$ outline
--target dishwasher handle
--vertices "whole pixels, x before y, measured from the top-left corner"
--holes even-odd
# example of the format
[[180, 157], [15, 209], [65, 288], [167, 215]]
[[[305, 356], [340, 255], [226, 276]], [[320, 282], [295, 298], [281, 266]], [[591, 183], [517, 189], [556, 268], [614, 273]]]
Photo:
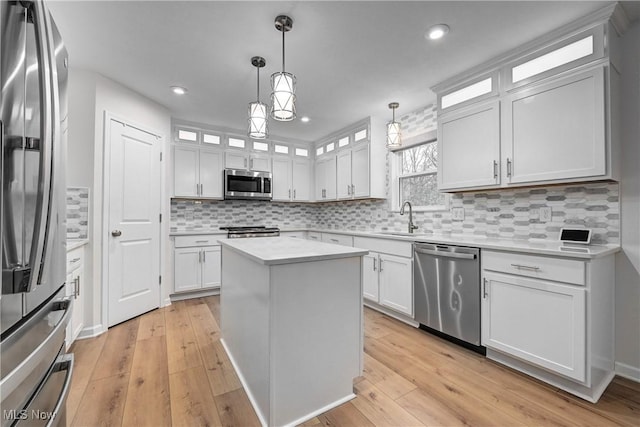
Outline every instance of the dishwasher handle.
[[450, 252], [434, 250], [418, 248], [417, 247], [414, 249], [416, 253], [432, 255], [443, 257], [461, 259], [466, 259], [471, 260], [476, 259], [476, 254], [462, 253]]

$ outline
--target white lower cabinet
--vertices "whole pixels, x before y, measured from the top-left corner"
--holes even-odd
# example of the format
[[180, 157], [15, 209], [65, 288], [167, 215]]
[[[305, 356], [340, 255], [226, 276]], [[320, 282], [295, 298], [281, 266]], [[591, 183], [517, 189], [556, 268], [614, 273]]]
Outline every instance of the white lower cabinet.
[[221, 281], [221, 249], [216, 240], [209, 238], [200, 239], [202, 246], [197, 246], [198, 236], [176, 237], [174, 253], [174, 292], [177, 293], [219, 288]]
[[[353, 240], [353, 246], [370, 250], [369, 254], [363, 257], [363, 297], [369, 301], [409, 317], [413, 317], [412, 243], [356, 236]], [[380, 252], [382, 251], [394, 252], [393, 254]]]
[[485, 272], [484, 277], [483, 319], [482, 338], [483, 344], [563, 375], [583, 382], [586, 377], [586, 344], [585, 340], [586, 314], [586, 289], [582, 287], [489, 272]]
[[80, 247], [67, 252], [67, 274], [65, 291], [67, 297], [71, 298], [73, 307], [71, 317], [66, 329], [66, 348], [68, 349], [77, 338], [84, 326], [84, 306], [83, 301], [84, 293], [83, 289], [84, 283], [84, 247]]
[[614, 311], [614, 255], [587, 260], [568, 257], [550, 256], [482, 250], [482, 343], [487, 349], [487, 357], [519, 370], [592, 402], [596, 402], [614, 376]]

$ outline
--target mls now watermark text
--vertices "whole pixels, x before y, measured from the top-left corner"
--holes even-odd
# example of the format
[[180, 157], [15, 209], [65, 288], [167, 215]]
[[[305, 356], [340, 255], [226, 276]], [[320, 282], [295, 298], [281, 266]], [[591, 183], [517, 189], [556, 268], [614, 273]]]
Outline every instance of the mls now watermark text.
[[31, 410], [17, 410], [13, 409], [11, 410], [3, 410], [3, 419], [8, 420], [48, 420], [52, 419], [56, 416], [56, 412], [51, 411]]

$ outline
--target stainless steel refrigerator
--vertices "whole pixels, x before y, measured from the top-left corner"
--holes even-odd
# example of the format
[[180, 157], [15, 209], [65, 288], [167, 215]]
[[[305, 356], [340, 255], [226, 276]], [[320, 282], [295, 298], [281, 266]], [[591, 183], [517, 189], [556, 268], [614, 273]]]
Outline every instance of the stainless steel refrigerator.
[[65, 405], [73, 364], [73, 356], [65, 354], [65, 332], [72, 308], [71, 301], [65, 298], [66, 240], [66, 203], [65, 166], [67, 118], [66, 97], [67, 71], [67, 51], [45, 4], [41, 1], [0, 1], [0, 117], [2, 156], [0, 211], [2, 274], [2, 293], [0, 297], [0, 389], [1, 425], [65, 425]]

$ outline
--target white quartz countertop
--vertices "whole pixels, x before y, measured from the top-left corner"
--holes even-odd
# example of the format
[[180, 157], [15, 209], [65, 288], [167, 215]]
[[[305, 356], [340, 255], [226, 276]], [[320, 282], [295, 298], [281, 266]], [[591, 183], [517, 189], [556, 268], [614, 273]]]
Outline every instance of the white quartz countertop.
[[[492, 238], [481, 236], [471, 236], [460, 234], [415, 233], [411, 235], [407, 233], [391, 231], [369, 231], [326, 229], [300, 228], [282, 228], [280, 232], [295, 231], [306, 231], [349, 235], [354, 236], [379, 238], [412, 242], [423, 242], [455, 245], [476, 247], [486, 249], [517, 252], [555, 256], [562, 256], [586, 259], [593, 259], [620, 252], [620, 245], [599, 245], [595, 244], [589, 245], [564, 245], [558, 241], [543, 240], [539, 239], [523, 240]], [[226, 232], [218, 230], [193, 230], [195, 231], [177, 232], [170, 233], [173, 236], [204, 235], [225, 235]]]
[[260, 237], [256, 238], [249, 238], [220, 240], [221, 245], [234, 251], [240, 253], [257, 262], [267, 265], [274, 265], [295, 263], [317, 261], [362, 256], [368, 254], [367, 250], [315, 241], [286, 237]]
[[75, 249], [85, 245], [89, 243], [89, 239], [71, 239], [66, 241], [66, 248], [67, 252], [68, 252]]

